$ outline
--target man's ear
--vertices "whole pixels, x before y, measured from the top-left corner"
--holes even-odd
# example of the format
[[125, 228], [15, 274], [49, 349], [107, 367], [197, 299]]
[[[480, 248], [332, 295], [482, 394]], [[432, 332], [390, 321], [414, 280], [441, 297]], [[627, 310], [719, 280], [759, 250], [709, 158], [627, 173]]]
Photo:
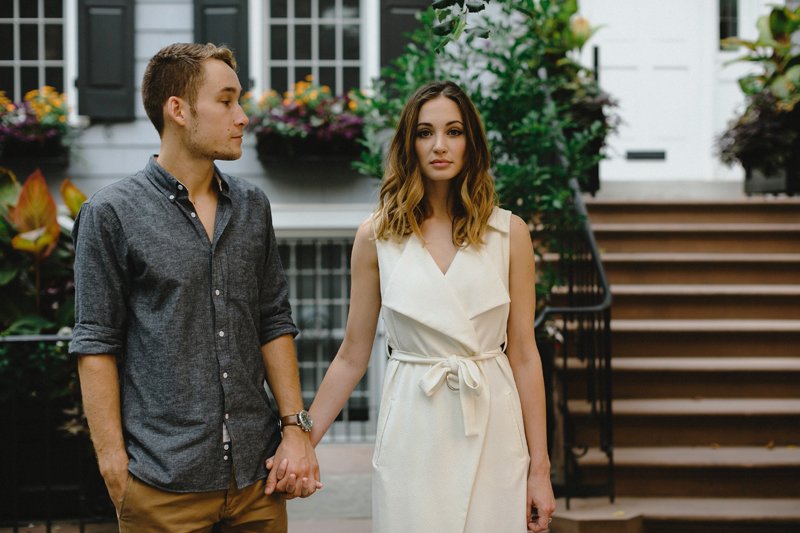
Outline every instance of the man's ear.
[[180, 126], [186, 126], [186, 114], [189, 112], [187, 103], [182, 99], [172, 95], [167, 101], [164, 107], [164, 113], [165, 121], [171, 121]]

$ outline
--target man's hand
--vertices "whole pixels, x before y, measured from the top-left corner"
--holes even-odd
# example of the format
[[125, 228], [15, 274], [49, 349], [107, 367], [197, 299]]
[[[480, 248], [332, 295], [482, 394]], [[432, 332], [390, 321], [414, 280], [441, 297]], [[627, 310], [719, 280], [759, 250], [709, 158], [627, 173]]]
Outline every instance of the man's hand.
[[283, 439], [275, 455], [267, 460], [266, 465], [269, 473], [266, 484], [265, 494], [269, 495], [275, 492], [283, 492], [285, 498], [306, 497], [310, 496], [323, 486], [320, 480], [319, 465], [308, 435], [298, 427], [288, 425], [284, 430]]
[[104, 457], [99, 457], [99, 468], [110, 497], [118, 515], [120, 510], [126, 487], [129, 474], [128, 469], [129, 460], [124, 450]]

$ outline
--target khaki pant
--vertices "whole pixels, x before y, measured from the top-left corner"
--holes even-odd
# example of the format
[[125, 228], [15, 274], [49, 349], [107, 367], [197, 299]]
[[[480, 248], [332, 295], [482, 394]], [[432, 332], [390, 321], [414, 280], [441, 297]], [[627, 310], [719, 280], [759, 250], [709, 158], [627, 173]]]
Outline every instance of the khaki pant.
[[151, 486], [130, 475], [119, 511], [119, 527], [121, 533], [182, 533], [197, 532], [209, 533], [213, 531], [245, 533], [287, 533], [288, 523], [285, 500], [278, 495], [265, 496], [265, 480], [261, 480], [241, 490], [237, 489], [233, 478], [228, 490], [193, 493], [177, 493], [164, 491]]

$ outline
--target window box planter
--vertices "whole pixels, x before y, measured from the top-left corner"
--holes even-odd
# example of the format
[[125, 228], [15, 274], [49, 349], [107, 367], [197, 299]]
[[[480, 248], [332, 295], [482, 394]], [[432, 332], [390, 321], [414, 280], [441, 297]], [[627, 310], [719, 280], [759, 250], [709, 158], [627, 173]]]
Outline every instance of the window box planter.
[[745, 194], [777, 194], [784, 193], [792, 195], [796, 194], [800, 194], [800, 166], [795, 165], [793, 168], [789, 166], [771, 173], [765, 173], [757, 168], [746, 169], [745, 178]]

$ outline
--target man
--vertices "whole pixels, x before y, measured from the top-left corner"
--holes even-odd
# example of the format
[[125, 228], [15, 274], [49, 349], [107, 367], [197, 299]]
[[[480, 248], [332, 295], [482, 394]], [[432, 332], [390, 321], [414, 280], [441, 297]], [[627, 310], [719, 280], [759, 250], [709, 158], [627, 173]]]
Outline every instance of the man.
[[[84, 405], [101, 473], [117, 512], [121, 531], [210, 531], [214, 525], [223, 531], [285, 532], [288, 528], [284, 498], [310, 495], [320, 486], [317, 460], [308, 437], [310, 422], [303, 409], [293, 337], [298, 333], [293, 322], [266, 195], [256, 187], [218, 171], [213, 161], [239, 159], [243, 132], [248, 120], [238, 102], [241, 90], [232, 51], [212, 45], [174, 44], [159, 51], [148, 63], [141, 86], [145, 109], [161, 138], [160, 151], [142, 171], [100, 190], [84, 205], [75, 225], [76, 324], [70, 350], [77, 358]], [[283, 428], [269, 407], [265, 379], [282, 416]], [[268, 477], [264, 461], [270, 456], [275, 465]]]

